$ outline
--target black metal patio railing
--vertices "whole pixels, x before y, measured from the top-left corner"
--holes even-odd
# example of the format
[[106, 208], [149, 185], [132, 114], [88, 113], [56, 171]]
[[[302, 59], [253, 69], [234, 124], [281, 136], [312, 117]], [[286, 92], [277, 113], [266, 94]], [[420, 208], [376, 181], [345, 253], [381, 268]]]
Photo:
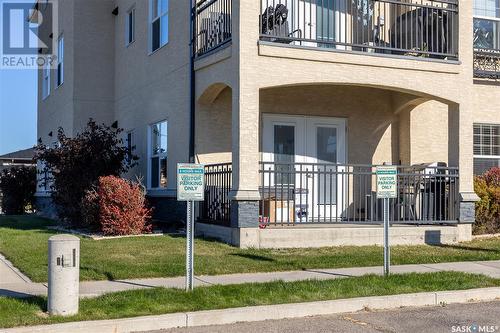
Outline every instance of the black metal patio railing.
[[482, 79], [499, 80], [500, 78], [500, 50], [496, 49], [474, 49], [474, 57], [473, 61], [474, 71], [474, 78]]
[[193, 50], [195, 58], [211, 52], [231, 41], [232, 37], [232, 0], [199, 0], [193, 9], [194, 13], [192, 17], [194, 44]]
[[459, 0], [295, 0], [261, 0], [261, 8], [260, 25], [261, 29], [260, 40], [270, 42], [351, 51], [456, 60], [458, 59], [458, 28]]
[[[260, 225], [292, 225], [326, 223], [343, 223], [380, 224], [383, 220], [382, 201], [376, 198], [376, 166], [366, 165], [261, 162], [260, 167], [261, 178], [259, 188], [261, 193], [260, 212]], [[395, 223], [410, 224], [453, 224], [458, 222], [459, 198], [459, 174], [457, 168], [438, 166], [420, 165], [418, 166], [398, 166], [398, 198], [390, 200], [390, 220]], [[226, 226], [230, 224], [230, 204], [229, 193], [232, 187], [232, 163], [206, 165], [206, 179], [205, 197], [200, 216], [203, 221]]]
[[[263, 220], [269, 225], [296, 225], [302, 223], [381, 223], [383, 219], [382, 201], [376, 198], [376, 166], [366, 165], [319, 164], [305, 163], [273, 163], [261, 162], [261, 192], [262, 198], [260, 211]], [[398, 198], [390, 200], [390, 221], [399, 223], [410, 224], [457, 223], [458, 219], [459, 188], [458, 187], [459, 177], [457, 168], [430, 166], [398, 166]]]
[[201, 214], [201, 218], [203, 221], [223, 225], [229, 225], [230, 219], [230, 206], [229, 193], [232, 187], [232, 163], [225, 163], [221, 164], [205, 165], [205, 199], [202, 205]]

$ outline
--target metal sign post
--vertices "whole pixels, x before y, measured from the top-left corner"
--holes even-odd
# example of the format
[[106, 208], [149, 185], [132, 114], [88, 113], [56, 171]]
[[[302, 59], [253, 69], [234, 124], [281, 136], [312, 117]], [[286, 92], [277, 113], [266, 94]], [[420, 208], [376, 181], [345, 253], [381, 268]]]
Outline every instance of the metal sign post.
[[194, 201], [187, 201], [187, 206], [186, 229], [186, 291], [192, 291], [194, 287]]
[[389, 226], [390, 204], [389, 199], [393, 198], [397, 198], [398, 187], [397, 178], [397, 167], [389, 166], [381, 166], [376, 169], [377, 181], [377, 198], [383, 199], [383, 208], [384, 230], [384, 275], [386, 276], [390, 274], [390, 255], [389, 232]]
[[178, 164], [177, 171], [177, 201], [187, 201], [186, 232], [186, 291], [192, 291], [194, 287], [194, 233], [195, 211], [195, 202], [204, 200], [205, 181], [204, 166], [196, 164]]
[[389, 198], [384, 198], [383, 201], [384, 210], [383, 208], [384, 220], [384, 275], [386, 276], [390, 274], [390, 255], [389, 234]]

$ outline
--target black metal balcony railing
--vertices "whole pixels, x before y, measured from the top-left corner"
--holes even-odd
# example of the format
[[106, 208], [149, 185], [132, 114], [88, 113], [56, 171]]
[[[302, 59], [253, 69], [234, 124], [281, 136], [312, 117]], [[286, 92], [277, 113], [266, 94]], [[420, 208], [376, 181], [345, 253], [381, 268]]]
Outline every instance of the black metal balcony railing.
[[232, 0], [199, 0], [195, 5], [193, 18], [194, 48], [193, 52], [196, 57], [206, 54], [230, 42], [232, 37]]
[[459, 7], [458, 0], [297, 0], [262, 0], [260, 22], [261, 32], [260, 39], [264, 41], [303, 46], [328, 48], [340, 50], [434, 58], [454, 60], [458, 60], [458, 21]]
[[474, 77], [480, 79], [500, 80], [500, 50], [496, 49], [474, 49], [474, 58], [473, 62], [474, 70]]

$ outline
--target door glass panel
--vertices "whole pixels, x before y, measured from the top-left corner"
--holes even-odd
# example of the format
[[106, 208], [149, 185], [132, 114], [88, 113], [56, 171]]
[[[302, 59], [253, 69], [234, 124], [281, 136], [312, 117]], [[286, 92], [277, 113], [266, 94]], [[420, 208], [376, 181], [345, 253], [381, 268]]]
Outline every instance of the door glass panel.
[[337, 163], [337, 129], [330, 127], [317, 127], [317, 158], [319, 163]]
[[291, 172], [294, 168], [293, 164], [295, 161], [295, 127], [288, 125], [274, 125], [274, 155], [276, 166], [276, 184], [294, 184], [294, 176]]
[[319, 164], [318, 167], [318, 200], [320, 205], [331, 205], [336, 204], [336, 194], [337, 190], [336, 186], [337, 170], [335, 163], [337, 163], [337, 128], [327, 127], [317, 127], [317, 133], [316, 137], [317, 143], [317, 159]]

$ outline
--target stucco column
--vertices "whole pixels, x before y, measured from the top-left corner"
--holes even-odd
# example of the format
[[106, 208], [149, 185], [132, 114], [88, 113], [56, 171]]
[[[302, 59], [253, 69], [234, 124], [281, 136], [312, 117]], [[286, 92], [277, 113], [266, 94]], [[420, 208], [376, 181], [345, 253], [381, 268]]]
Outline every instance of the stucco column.
[[232, 150], [233, 172], [233, 187], [230, 196], [232, 200], [232, 226], [241, 228], [246, 227], [258, 227], [258, 222], [259, 214], [258, 210], [260, 197], [259, 190], [259, 162], [260, 158], [259, 147], [259, 90], [246, 89], [246, 91], [239, 90], [233, 91], [232, 114]]
[[231, 207], [231, 226], [237, 228], [258, 228], [259, 220], [259, 162], [260, 158], [259, 147], [260, 128], [259, 123], [259, 94], [258, 79], [262, 72], [254, 68], [249, 60], [258, 54], [257, 44], [259, 36], [259, 26], [258, 22], [260, 6], [253, 1], [235, 0], [233, 4], [233, 57], [238, 61], [239, 75], [233, 88], [232, 113], [232, 150], [233, 172], [233, 186], [230, 196], [232, 200]]
[[475, 220], [475, 202], [479, 199], [474, 191], [473, 172], [473, 120], [470, 100], [465, 99], [461, 104], [453, 104], [449, 106], [449, 162], [450, 166], [457, 166], [459, 169], [459, 175], [460, 179], [459, 184], [460, 200], [459, 219], [461, 223], [473, 223]]
[[[449, 153], [454, 159], [459, 169], [460, 183], [459, 187], [460, 195], [460, 210], [459, 219], [461, 223], [473, 223], [475, 220], [475, 202], [480, 198], [474, 193], [473, 172], [473, 125], [474, 121], [473, 116], [472, 89], [460, 89], [457, 93], [457, 104], [450, 104], [450, 129], [453, 127], [454, 132], [450, 134], [450, 150], [455, 151]], [[473, 58], [473, 1], [461, 1], [459, 11], [459, 56], [461, 61], [466, 63], [461, 66], [460, 82], [460, 86], [465, 87], [469, 86], [473, 81], [473, 66], [469, 65], [467, 60]]]

